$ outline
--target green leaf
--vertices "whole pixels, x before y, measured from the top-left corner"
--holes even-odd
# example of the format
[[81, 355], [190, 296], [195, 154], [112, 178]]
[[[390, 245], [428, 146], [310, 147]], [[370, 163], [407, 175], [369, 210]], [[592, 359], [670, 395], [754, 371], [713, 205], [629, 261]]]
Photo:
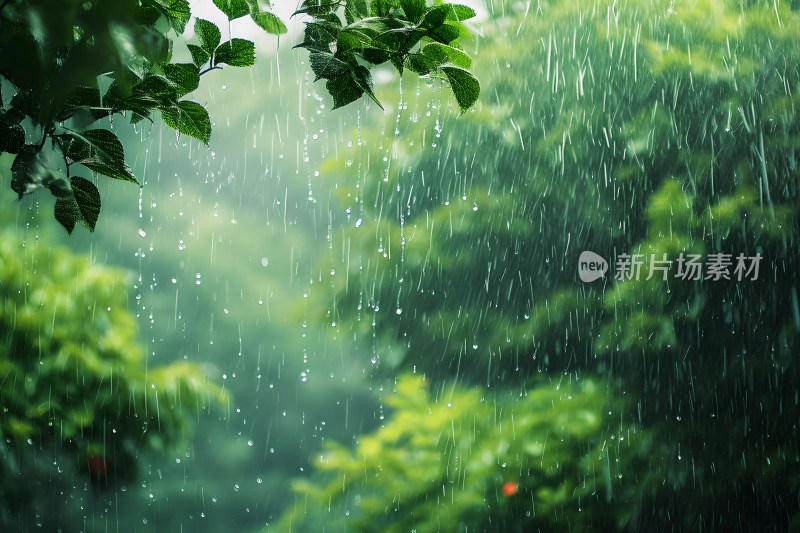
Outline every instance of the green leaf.
[[348, 24], [351, 24], [356, 21], [369, 16], [369, 11], [366, 0], [346, 0], [345, 9], [345, 18]]
[[76, 223], [83, 220], [79, 207], [74, 197], [69, 197], [65, 198], [57, 198], [54, 209], [54, 218], [67, 230], [68, 234], [71, 234], [75, 227]]
[[214, 4], [227, 16], [230, 21], [250, 14], [250, 8], [245, 0], [213, 0]]
[[374, 94], [370, 70], [362, 65], [358, 65], [351, 73], [355, 82], [361, 89], [365, 93], [382, 109], [384, 109]]
[[12, 190], [18, 194], [19, 198], [28, 193], [40, 187], [33, 182], [32, 175], [36, 157], [39, 151], [38, 147], [34, 145], [24, 145], [19, 151], [12, 164], [11, 169], [12, 178], [11, 183]]
[[[55, 119], [61, 123], [71, 117], [75, 111], [82, 107], [100, 107], [101, 103], [100, 90], [95, 87], [77, 87], [66, 99], [61, 110]], [[109, 114], [109, 111], [93, 110], [97, 118]]]
[[350, 74], [329, 79], [326, 83], [326, 88], [333, 99], [334, 105], [332, 109], [336, 109], [344, 106], [357, 100], [363, 95], [364, 91], [355, 82]]
[[189, 50], [192, 57], [193, 63], [198, 67], [202, 66], [210, 60], [211, 54], [202, 47], [197, 45], [191, 44], [186, 44]]
[[63, 174], [54, 172], [51, 166], [41, 160], [40, 146], [35, 145], [25, 145], [20, 150], [11, 167], [11, 186], [21, 199], [23, 195], [31, 193], [43, 187], [48, 187], [54, 195], [59, 196], [69, 193], [69, 187]]
[[442, 71], [446, 76], [456, 99], [462, 112], [462, 113], [469, 109], [476, 101], [480, 93], [480, 86], [479, 82], [468, 70], [452, 65], [445, 65], [440, 67]]
[[84, 178], [75, 176], [71, 178], [70, 181], [75, 201], [82, 216], [81, 222], [90, 230], [94, 231], [101, 207], [101, 199], [97, 187], [90, 181]]
[[396, 69], [402, 76], [404, 68], [404, 56], [401, 54], [391, 54], [390, 59], [392, 64]]
[[316, 76], [315, 82], [320, 79], [329, 79], [344, 75], [349, 72], [350, 66], [346, 63], [335, 57], [332, 53], [312, 52], [310, 55], [310, 64], [312, 69]]
[[255, 61], [255, 50], [253, 42], [246, 40], [237, 38], [224, 43], [217, 48], [214, 55], [214, 65], [222, 63], [237, 67], [245, 67], [252, 66]]
[[445, 21], [450, 7], [446, 5], [438, 5], [427, 10], [419, 23], [419, 27], [433, 30], [441, 26]]
[[426, 75], [433, 71], [437, 68], [437, 64], [432, 60], [420, 54], [413, 54], [406, 58], [405, 67], [421, 76]]
[[445, 44], [449, 44], [458, 39], [462, 34], [462, 33], [458, 26], [454, 25], [451, 23], [445, 23], [434, 30], [428, 32], [428, 36], [437, 41]]
[[260, 27], [270, 34], [283, 34], [287, 33], [287, 29], [284, 23], [275, 15], [269, 12], [255, 12], [251, 14], [252, 20]]
[[471, 8], [467, 6], [455, 4], [449, 4], [450, 9], [447, 13], [447, 20], [465, 21], [472, 18], [476, 16], [476, 12]]
[[426, 10], [426, 4], [425, 0], [400, 0], [400, 3], [408, 19], [414, 22], [418, 22]]
[[185, 28], [191, 18], [191, 12], [188, 0], [173, 0], [165, 9], [165, 13], [169, 22], [171, 27], [180, 35], [185, 31]]
[[167, 64], [162, 67], [164, 72], [165, 77], [177, 86], [179, 95], [183, 95], [197, 89], [199, 82], [199, 69], [196, 65], [184, 63], [185, 64]]
[[61, 148], [67, 158], [76, 163], [81, 164], [94, 171], [116, 179], [138, 183], [124, 160], [124, 152], [123, 147], [117, 136], [111, 131], [103, 129], [95, 129], [82, 132], [72, 131], [59, 136]]
[[378, 65], [383, 63], [390, 59], [390, 53], [382, 48], [366, 47], [363, 50], [362, 55], [365, 60], [371, 64]]
[[135, 15], [135, 19], [138, 24], [147, 26], [151, 26], [155, 24], [161, 16], [162, 12], [153, 0], [145, 0], [136, 8]]
[[459, 67], [466, 69], [470, 68], [472, 60], [470, 56], [461, 50], [456, 48], [439, 43], [430, 43], [423, 48], [422, 53], [429, 58], [439, 64], [450, 62]]
[[161, 109], [163, 119], [166, 124], [181, 133], [198, 139], [207, 144], [210, 139], [211, 131], [211, 122], [208, 113], [200, 104], [190, 101], [180, 101], [175, 106]]
[[210, 56], [219, 45], [221, 38], [221, 34], [219, 28], [212, 23], [206, 20], [198, 18], [195, 22], [194, 30], [203, 48]]
[[326, 88], [333, 98], [334, 102], [333, 110], [342, 107], [358, 99], [365, 93], [382, 108], [380, 103], [375, 96], [373, 91], [370, 73], [369, 69], [361, 65], [357, 65], [353, 68], [348, 65], [348, 71], [342, 75], [331, 78], [326, 82]]
[[22, 149], [25, 143], [25, 130], [19, 124], [0, 128], [0, 152], [17, 153]]
[[340, 5], [340, 1], [336, 0], [304, 0], [304, 1], [299, 9], [293, 13], [293, 15], [304, 14], [308, 14], [315, 17], [332, 13], [336, 11]]
[[330, 43], [336, 41], [341, 31], [341, 27], [331, 22], [325, 21], [317, 22], [307, 23], [304, 34], [304, 41], [293, 48], [304, 48], [310, 51], [330, 52]]
[[359, 50], [363, 47], [361, 39], [355, 34], [348, 31], [342, 31], [339, 35], [336, 44], [336, 51], [340, 54], [353, 50]]

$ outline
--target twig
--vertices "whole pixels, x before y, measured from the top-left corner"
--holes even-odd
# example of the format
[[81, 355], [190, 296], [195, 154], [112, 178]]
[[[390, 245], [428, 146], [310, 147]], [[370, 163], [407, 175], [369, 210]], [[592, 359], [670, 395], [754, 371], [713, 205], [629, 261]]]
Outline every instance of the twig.
[[199, 72], [199, 76], [201, 76], [211, 71], [212, 70], [218, 69], [222, 69], [222, 67], [218, 66], [211, 66], [206, 69], [202, 71]]

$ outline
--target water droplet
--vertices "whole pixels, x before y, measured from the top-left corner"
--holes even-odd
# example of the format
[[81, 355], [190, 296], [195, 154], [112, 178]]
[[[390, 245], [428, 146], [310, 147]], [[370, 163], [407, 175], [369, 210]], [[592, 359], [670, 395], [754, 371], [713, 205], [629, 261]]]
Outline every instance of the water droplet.
[[138, 231], [139, 236], [143, 238], [146, 237], [147, 234], [146, 233], [143, 229], [140, 228]]

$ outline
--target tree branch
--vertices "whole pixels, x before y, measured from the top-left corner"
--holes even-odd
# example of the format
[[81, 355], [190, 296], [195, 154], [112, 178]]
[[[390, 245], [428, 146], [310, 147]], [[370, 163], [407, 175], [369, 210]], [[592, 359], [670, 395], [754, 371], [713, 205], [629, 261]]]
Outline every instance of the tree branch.
[[206, 69], [202, 71], [199, 72], [199, 76], [201, 76], [213, 70], [220, 69], [222, 69], [222, 67], [218, 66], [211, 66]]

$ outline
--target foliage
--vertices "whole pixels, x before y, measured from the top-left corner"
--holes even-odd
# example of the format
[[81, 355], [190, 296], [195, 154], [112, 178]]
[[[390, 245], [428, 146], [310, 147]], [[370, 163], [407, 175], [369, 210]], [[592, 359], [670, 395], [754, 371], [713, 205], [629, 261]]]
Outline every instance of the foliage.
[[[432, 6], [427, 6], [425, 0], [337, 0], [328, 1], [305, 0], [297, 12], [313, 15], [316, 20], [306, 25], [304, 41], [296, 46], [308, 49], [310, 53], [310, 63], [317, 79], [325, 79], [327, 89], [334, 101], [334, 109], [349, 104], [366, 94], [380, 105], [374, 93], [369, 69], [362, 64], [378, 65], [388, 61], [402, 74], [406, 68], [422, 76], [437, 76], [446, 78], [463, 113], [476, 102], [480, 91], [479, 81], [469, 72], [471, 58], [459, 45], [458, 39], [468, 34], [461, 22], [476, 16], [474, 10], [466, 6], [438, 2]], [[343, 7], [344, 23], [336, 11]]]
[[[323, 522], [330, 530], [374, 532], [425, 531], [527, 531], [534, 527], [549, 530], [566, 520], [574, 528], [622, 528], [631, 518], [637, 498], [635, 481], [647, 471], [636, 471], [648, 446], [646, 437], [620, 420], [625, 417], [607, 387], [597, 381], [542, 383], [527, 391], [482, 395], [478, 389], [445, 387], [432, 396], [429, 382], [414, 374], [399, 377], [394, 390], [384, 401], [395, 411], [378, 431], [360, 437], [354, 451], [329, 442], [316, 463], [318, 474], [312, 481], [298, 480], [294, 487], [299, 499], [277, 526], [280, 531], [310, 531]], [[623, 479], [622, 472], [634, 473]]]
[[[112, 3], [50, 0], [32, 3], [24, 0], [3, 1], [0, 11], [0, 134], [0, 151], [15, 154], [11, 187], [20, 197], [46, 187], [56, 199], [55, 218], [70, 234], [78, 223], [93, 231], [102, 206], [95, 182], [75, 174], [80, 169], [120, 180], [137, 182], [125, 162], [123, 145], [112, 131], [97, 126], [99, 119], [122, 115], [135, 124], [158, 110], [165, 123], [180, 133], [209, 143], [213, 123], [203, 105], [187, 97], [199, 86], [200, 76], [223, 66], [248, 67], [255, 63], [255, 43], [236, 37], [221, 43], [221, 30], [208, 20], [194, 20], [195, 43], [187, 43], [192, 63], [173, 62], [174, 40], [184, 32], [192, 17], [188, 0], [123, 0]], [[374, 2], [371, 10], [365, 1], [328, 3], [308, 0], [299, 12], [314, 14], [315, 21], [307, 25], [305, 41], [298, 46], [311, 50], [311, 64], [318, 76], [326, 79], [337, 108], [357, 99], [365, 92], [373, 97], [368, 66], [390, 59], [401, 72], [406, 59], [416, 58], [413, 70], [422, 74], [440, 72], [448, 78], [460, 105], [466, 110], [477, 98], [480, 86], [468, 71], [468, 56], [455, 47], [464, 30], [459, 21], [474, 14], [467, 8], [445, 4], [426, 9], [424, 2], [404, 2], [404, 10], [390, 2]], [[268, 33], [286, 33], [285, 24], [256, 0], [214, 0], [230, 21], [247, 16]], [[343, 5], [349, 26], [342, 28], [334, 10]], [[422, 40], [431, 41], [420, 53], [410, 53], [413, 46]], [[10, 88], [15, 92], [7, 103], [1, 95]], [[341, 36], [341, 43], [335, 53], [328, 48]]]
[[[456, 125], [446, 108], [406, 97], [399, 109], [410, 116], [394, 130], [402, 136], [387, 140], [380, 125], [361, 125], [359, 146], [341, 150], [325, 164], [318, 188], [332, 184], [335, 241], [321, 272], [337, 272], [317, 288], [323, 320], [344, 336], [353, 335], [373, 347], [376, 376], [412, 369], [436, 380], [519, 386], [538, 374], [592, 376], [608, 381], [631, 401], [645, 432], [654, 431], [649, 477], [636, 479], [645, 495], [630, 527], [702, 527], [765, 529], [799, 524], [797, 402], [800, 373], [795, 363], [800, 325], [797, 298], [798, 179], [800, 54], [793, 28], [800, 27], [800, 5], [763, 2], [677, 2], [668, 10], [642, 0], [600, 10], [594, 2], [540, 2], [537, 11], [494, 20], [474, 68], [477, 76], [491, 78], [496, 97], [484, 99]], [[679, 254], [731, 253], [735, 270], [737, 254], [762, 257], [758, 279], [676, 279]], [[614, 260], [624, 253], [673, 259], [668, 279], [644, 265], [638, 279], [616, 280]], [[611, 271], [601, 282], [583, 283], [577, 277], [578, 255], [590, 249], [609, 260]], [[538, 40], [513, 39], [522, 34], [541, 36]]]
[[56, 480], [74, 480], [78, 473], [99, 487], [129, 479], [143, 450], [163, 451], [182, 441], [188, 433], [190, 418], [228, 401], [226, 393], [206, 379], [207, 371], [198, 365], [180, 362], [165, 366], [148, 366], [145, 349], [136, 342], [138, 330], [135, 318], [127, 308], [126, 287], [130, 279], [125, 271], [90, 264], [85, 257], [72, 255], [61, 248], [48, 251], [5, 232], [0, 239], [0, 362], [0, 436], [0, 524], [25, 524], [44, 509], [38, 498], [49, 492], [44, 486]]

